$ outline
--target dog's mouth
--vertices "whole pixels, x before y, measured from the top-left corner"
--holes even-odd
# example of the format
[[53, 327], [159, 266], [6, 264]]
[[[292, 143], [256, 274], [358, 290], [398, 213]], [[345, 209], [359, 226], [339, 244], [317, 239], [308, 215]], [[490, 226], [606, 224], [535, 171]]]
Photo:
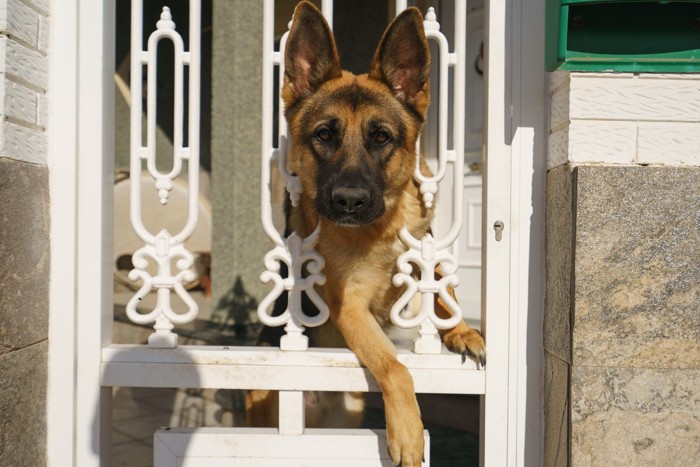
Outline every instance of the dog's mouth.
[[370, 215], [361, 215], [353, 213], [346, 213], [342, 214], [334, 213], [328, 215], [322, 212], [319, 213], [339, 227], [358, 227], [370, 224], [380, 218], [383, 212]]

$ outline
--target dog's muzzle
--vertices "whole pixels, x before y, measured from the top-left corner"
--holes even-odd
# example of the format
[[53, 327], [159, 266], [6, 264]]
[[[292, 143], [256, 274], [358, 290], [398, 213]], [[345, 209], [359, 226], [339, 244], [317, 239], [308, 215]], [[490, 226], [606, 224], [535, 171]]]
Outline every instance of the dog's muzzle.
[[345, 176], [341, 176], [333, 180], [327, 180], [325, 185], [321, 191], [321, 195], [316, 204], [319, 213], [338, 225], [355, 226], [369, 224], [381, 216], [384, 212], [384, 204], [381, 187], [374, 186], [366, 179]]

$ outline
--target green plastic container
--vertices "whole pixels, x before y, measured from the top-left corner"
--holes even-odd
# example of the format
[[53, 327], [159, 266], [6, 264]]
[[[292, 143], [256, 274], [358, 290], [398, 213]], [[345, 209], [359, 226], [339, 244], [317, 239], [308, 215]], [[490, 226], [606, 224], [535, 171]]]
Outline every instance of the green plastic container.
[[632, 0], [546, 0], [546, 69], [551, 72], [557, 69], [583, 71], [692, 73], [700, 72], [700, 0], [652, 1]]

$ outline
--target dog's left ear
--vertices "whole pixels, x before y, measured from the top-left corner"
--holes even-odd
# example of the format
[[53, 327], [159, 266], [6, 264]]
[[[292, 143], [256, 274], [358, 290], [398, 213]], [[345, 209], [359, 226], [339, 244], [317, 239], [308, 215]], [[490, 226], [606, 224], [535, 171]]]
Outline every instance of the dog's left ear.
[[388, 27], [381, 39], [373, 60], [368, 76], [373, 79], [381, 81], [388, 85], [394, 95], [418, 111], [421, 115], [425, 115], [429, 102], [429, 89], [430, 55], [429, 46], [425, 35], [422, 16], [417, 8], [412, 7], [403, 11]]
[[296, 100], [306, 96], [318, 89], [324, 82], [342, 76], [338, 54], [333, 35], [322, 13], [310, 2], [302, 1], [295, 7], [294, 17], [286, 45], [285, 60], [285, 81], [284, 96], [287, 105]]

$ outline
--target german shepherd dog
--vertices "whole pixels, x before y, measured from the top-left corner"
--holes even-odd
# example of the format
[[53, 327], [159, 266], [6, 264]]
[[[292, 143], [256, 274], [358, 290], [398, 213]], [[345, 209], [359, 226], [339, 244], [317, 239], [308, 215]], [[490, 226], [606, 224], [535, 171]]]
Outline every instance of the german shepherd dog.
[[[357, 75], [341, 70], [333, 35], [321, 12], [309, 2], [301, 2], [296, 8], [286, 48], [283, 96], [290, 137], [289, 168], [300, 177], [303, 190], [298, 207], [287, 206], [287, 229], [306, 237], [320, 224], [320, 237], [316, 247], [325, 259], [326, 283], [319, 289], [330, 310], [330, 321], [321, 327], [307, 330], [313, 345], [327, 347], [348, 346], [378, 381], [384, 400], [389, 450], [393, 463], [408, 467], [420, 466], [424, 451], [423, 428], [411, 376], [406, 368], [397, 361], [395, 348], [381, 327], [388, 323], [390, 309], [404, 290], [392, 285], [398, 256], [407, 249], [397, 235], [405, 225], [415, 238], [422, 238], [429, 230], [433, 212], [424, 206], [418, 184], [414, 179], [416, 142], [424, 124], [429, 103], [430, 52], [423, 28], [423, 19], [416, 7], [405, 10], [389, 25], [381, 40], [367, 74]], [[361, 418], [362, 403], [352, 399], [358, 395], [320, 393], [307, 395], [306, 403], [319, 413], [307, 414], [307, 424], [328, 425], [330, 419], [346, 425], [358, 425]], [[462, 322], [453, 329], [440, 332], [449, 350], [470, 356], [483, 364], [485, 360], [484, 341], [479, 333]], [[247, 404], [249, 424], [274, 426], [277, 410], [269, 404], [277, 398], [267, 391], [254, 391], [248, 394]], [[441, 300], [436, 299], [436, 315], [447, 319], [451, 314]], [[329, 400], [339, 402], [336, 413], [330, 407], [324, 414]], [[430, 170], [421, 158], [421, 169], [426, 176]]]

